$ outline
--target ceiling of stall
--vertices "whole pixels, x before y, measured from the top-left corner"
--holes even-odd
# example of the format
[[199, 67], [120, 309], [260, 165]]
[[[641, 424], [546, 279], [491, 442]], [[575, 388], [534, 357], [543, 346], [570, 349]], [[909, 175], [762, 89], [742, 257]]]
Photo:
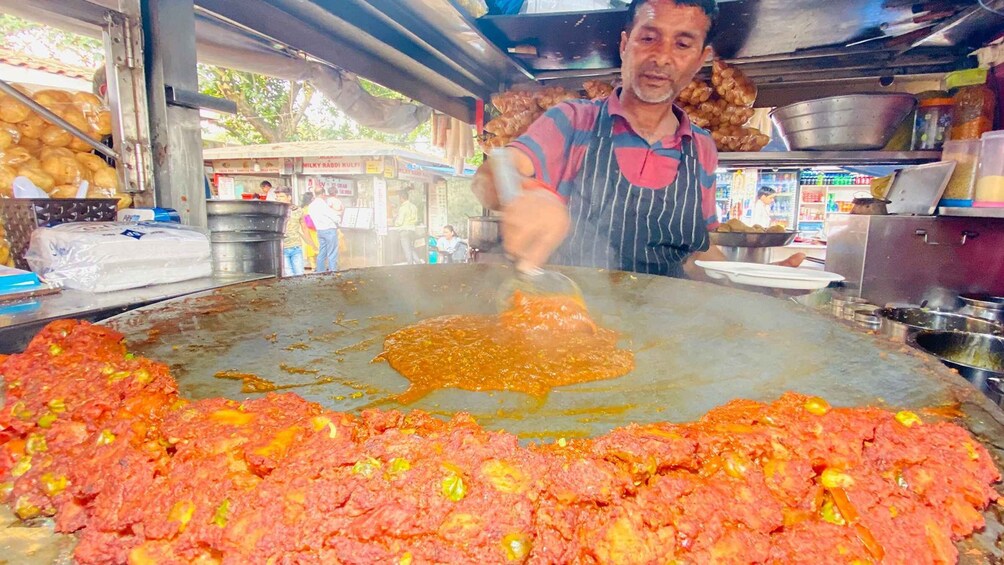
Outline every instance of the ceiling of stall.
[[[617, 46], [624, 19], [623, 10], [562, 14], [470, 17], [455, 0], [196, 0], [199, 60], [289, 78], [299, 77], [305, 60], [316, 59], [382, 84], [433, 108], [468, 121], [473, 121], [475, 102], [515, 83], [535, 81], [574, 85], [590, 77], [613, 76], [619, 64]], [[940, 73], [966, 65], [966, 54], [1004, 31], [1004, 8], [1004, 0], [827, 0], [722, 0], [720, 31], [714, 44], [717, 54], [737, 64], [762, 85], [802, 87], [812, 83], [821, 92], [850, 78], [871, 78]], [[76, 18], [100, 21], [101, 6], [115, 3], [110, 0], [33, 0], [30, 11], [19, 0], [0, 0], [3, 10], [64, 25]]]

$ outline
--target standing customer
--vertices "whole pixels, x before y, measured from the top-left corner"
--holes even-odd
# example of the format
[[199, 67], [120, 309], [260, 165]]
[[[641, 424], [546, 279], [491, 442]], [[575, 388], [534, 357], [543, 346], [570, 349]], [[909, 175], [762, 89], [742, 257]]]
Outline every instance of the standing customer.
[[276, 190], [276, 201], [290, 204], [289, 212], [284, 232], [283, 244], [283, 276], [298, 276], [304, 274], [304, 257], [303, 246], [305, 241], [310, 241], [304, 219], [304, 210], [292, 203], [292, 190], [288, 187], [282, 187]]
[[307, 209], [317, 232], [319, 243], [319, 248], [315, 272], [320, 273], [337, 270], [338, 254], [338, 227], [340, 223], [340, 216], [329, 204], [325, 198], [316, 196]]
[[756, 200], [753, 207], [749, 224], [752, 226], [759, 226], [763, 228], [770, 228], [772, 223], [771, 208], [775, 199], [776, 191], [769, 187], [761, 187], [757, 193]]
[[304, 211], [304, 222], [307, 232], [307, 236], [305, 240], [305, 247], [304, 251], [306, 267], [312, 270], [316, 270], [316, 260], [318, 253], [319, 242], [316, 229], [310, 216], [308, 210], [309, 206], [314, 198], [314, 194], [309, 191], [302, 195], [300, 206]]
[[401, 192], [401, 203], [398, 209], [395, 219], [395, 226], [398, 230], [405, 262], [409, 264], [417, 264], [422, 262], [415, 250], [415, 230], [418, 224], [418, 210], [416, 205], [410, 201], [409, 194], [407, 190]]

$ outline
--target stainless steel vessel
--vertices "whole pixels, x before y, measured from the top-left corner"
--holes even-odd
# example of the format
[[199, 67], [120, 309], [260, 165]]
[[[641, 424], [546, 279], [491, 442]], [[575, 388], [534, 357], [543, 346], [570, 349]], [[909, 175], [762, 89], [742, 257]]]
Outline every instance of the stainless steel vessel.
[[835, 96], [796, 103], [773, 110], [770, 115], [790, 150], [878, 150], [886, 146], [900, 124], [913, 110], [916, 104], [915, 97], [908, 94], [880, 93]]
[[959, 296], [964, 305], [959, 311], [959, 313], [999, 323], [1004, 323], [1004, 296], [995, 296], [990, 294], [978, 293], [971, 294], [963, 294]]
[[972, 383], [998, 405], [1004, 405], [1004, 337], [962, 332], [942, 331], [925, 331], [911, 335], [910, 344], [938, 358], [946, 365], [956, 370], [967, 380]]
[[903, 342], [912, 334], [922, 330], [935, 330], [965, 332], [984, 334], [1004, 334], [1004, 326], [985, 320], [953, 313], [942, 312], [920, 308], [883, 308], [876, 312], [880, 319], [880, 333], [885, 336]]
[[282, 240], [289, 208], [288, 204], [278, 202], [231, 200], [208, 200], [207, 205], [207, 217], [211, 240], [214, 271], [218, 273], [256, 273], [280, 275], [282, 266]]

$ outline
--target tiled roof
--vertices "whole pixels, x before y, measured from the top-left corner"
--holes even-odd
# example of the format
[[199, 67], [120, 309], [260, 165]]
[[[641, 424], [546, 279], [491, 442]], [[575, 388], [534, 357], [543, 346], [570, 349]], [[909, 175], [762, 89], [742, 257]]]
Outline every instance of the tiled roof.
[[62, 75], [71, 78], [76, 78], [90, 80], [93, 76], [95, 69], [70, 65], [49, 59], [43, 59], [32, 57], [3, 48], [0, 48], [0, 64], [2, 64], [36, 70], [48, 73]]

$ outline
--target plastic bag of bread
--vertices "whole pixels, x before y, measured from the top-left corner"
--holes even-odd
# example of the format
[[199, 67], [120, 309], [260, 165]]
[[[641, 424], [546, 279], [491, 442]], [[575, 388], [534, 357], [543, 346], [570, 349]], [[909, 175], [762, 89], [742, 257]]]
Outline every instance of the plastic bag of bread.
[[711, 87], [703, 81], [697, 80], [692, 80], [681, 92], [677, 100], [682, 104], [695, 107], [707, 101], [711, 98], [713, 91]]
[[722, 99], [715, 99], [701, 103], [698, 107], [698, 112], [703, 118], [707, 120], [712, 128], [716, 128], [723, 123], [723, 116], [729, 103]]
[[721, 116], [720, 123], [738, 126], [746, 124], [754, 114], [754, 111], [751, 107], [741, 106], [726, 105], [723, 110]]
[[93, 173], [73, 157], [71, 157], [53, 155], [42, 160], [41, 165], [42, 170], [52, 176], [57, 185], [62, 185], [67, 184], [76, 186], [85, 180], [89, 182], [93, 180]]
[[720, 60], [714, 60], [712, 67], [712, 82], [718, 95], [733, 105], [740, 106], [752, 106], [756, 100], [757, 92], [757, 87], [748, 77], [738, 69]]
[[24, 176], [39, 188], [47, 192], [53, 189], [56, 185], [54, 177], [37, 166], [22, 166], [17, 169], [17, 176]]
[[711, 122], [700, 112], [698, 108], [687, 105], [682, 106], [683, 111], [687, 114], [690, 119], [692, 124], [705, 129], [709, 129], [711, 126]]
[[26, 119], [33, 114], [30, 108], [26, 105], [6, 94], [0, 94], [0, 121], [17, 124]]
[[511, 90], [493, 96], [491, 100], [492, 105], [502, 114], [514, 113], [530, 109], [537, 106], [532, 94], [526, 91], [515, 90]]
[[534, 97], [538, 105], [541, 109], [546, 110], [562, 102], [579, 98], [577, 94], [570, 91], [562, 87], [548, 87], [536, 92]]
[[723, 125], [712, 132], [712, 137], [720, 151], [741, 152], [752, 152], [759, 151], [770, 141], [768, 136], [756, 129], [739, 126]]
[[582, 83], [588, 99], [593, 100], [607, 97], [614, 92], [614, 85], [608, 82], [595, 80], [592, 80]]
[[538, 113], [530, 110], [526, 110], [513, 114], [504, 114], [492, 120], [485, 125], [485, 131], [499, 136], [516, 137], [522, 134], [533, 122], [539, 115]]

